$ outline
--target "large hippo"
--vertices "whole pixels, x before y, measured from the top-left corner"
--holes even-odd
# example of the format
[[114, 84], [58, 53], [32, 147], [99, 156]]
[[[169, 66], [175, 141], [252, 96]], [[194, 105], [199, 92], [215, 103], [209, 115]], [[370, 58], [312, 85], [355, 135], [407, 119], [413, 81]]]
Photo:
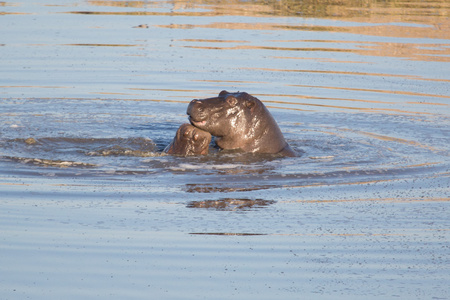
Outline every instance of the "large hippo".
[[290, 147], [285, 140], [278, 125], [270, 113], [261, 101], [245, 92], [230, 93], [226, 91], [221, 91], [217, 97], [199, 100], [195, 99], [190, 102], [187, 111], [191, 124], [198, 128], [208, 132], [215, 137], [215, 141], [218, 146], [223, 149], [239, 149], [245, 152], [274, 154], [278, 153], [287, 156], [296, 156], [296, 154]]
[[173, 140], [163, 151], [168, 154], [184, 156], [197, 155], [204, 155], [208, 154], [209, 149], [209, 145], [211, 141], [211, 134], [198, 128], [186, 123], [179, 127]]

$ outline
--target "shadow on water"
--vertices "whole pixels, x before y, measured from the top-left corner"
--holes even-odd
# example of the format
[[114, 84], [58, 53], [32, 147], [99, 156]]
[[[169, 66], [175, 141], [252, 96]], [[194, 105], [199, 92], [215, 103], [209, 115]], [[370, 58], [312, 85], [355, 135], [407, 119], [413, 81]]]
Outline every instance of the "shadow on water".
[[265, 207], [276, 203], [276, 201], [267, 200], [259, 199], [245, 199], [225, 198], [223, 199], [215, 200], [193, 201], [189, 202], [187, 205], [188, 208], [192, 208], [209, 209], [221, 211], [248, 211], [257, 209]]

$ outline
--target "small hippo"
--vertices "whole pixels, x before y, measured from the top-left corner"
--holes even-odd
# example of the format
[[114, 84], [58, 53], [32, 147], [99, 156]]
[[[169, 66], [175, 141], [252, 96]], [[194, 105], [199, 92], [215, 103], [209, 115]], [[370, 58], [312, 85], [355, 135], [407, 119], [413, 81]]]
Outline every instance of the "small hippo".
[[179, 127], [173, 140], [163, 151], [168, 154], [184, 156], [199, 155], [204, 155], [208, 154], [209, 149], [209, 145], [211, 141], [211, 134], [198, 128], [186, 123]]
[[279, 154], [292, 157], [296, 155], [285, 140], [278, 125], [270, 113], [261, 101], [245, 92], [240, 92], [232, 93], [225, 91], [221, 91], [217, 97], [199, 100], [195, 99], [191, 101], [187, 109], [187, 113], [191, 124], [198, 128], [208, 132], [215, 137], [215, 141], [218, 146], [223, 149], [239, 149], [245, 152], [258, 153]]

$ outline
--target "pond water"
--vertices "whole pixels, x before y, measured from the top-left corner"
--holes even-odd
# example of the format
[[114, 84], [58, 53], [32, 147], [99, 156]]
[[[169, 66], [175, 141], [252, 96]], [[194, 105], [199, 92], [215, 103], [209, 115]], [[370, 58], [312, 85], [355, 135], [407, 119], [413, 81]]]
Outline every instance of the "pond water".
[[[450, 4], [446, 1], [318, 1], [259, 0], [123, 1], [39, 0], [0, 2], [0, 293], [4, 299], [231, 299], [362, 299], [450, 299], [449, 127], [450, 105]], [[263, 101], [277, 121], [290, 145], [300, 156], [286, 159], [275, 155], [258, 155], [212, 151], [208, 156], [180, 157], [161, 154], [180, 125], [187, 122], [186, 107], [193, 98], [215, 97], [222, 90], [247, 92]]]

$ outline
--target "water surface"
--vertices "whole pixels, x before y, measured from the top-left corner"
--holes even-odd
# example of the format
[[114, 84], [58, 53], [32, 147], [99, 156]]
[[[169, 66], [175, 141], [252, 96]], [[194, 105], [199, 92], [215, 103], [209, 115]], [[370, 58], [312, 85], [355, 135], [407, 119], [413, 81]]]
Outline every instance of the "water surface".
[[[310, 1], [58, 1], [0, 1], [0, 225], [0, 290], [5, 299], [81, 299], [146, 299], [150, 296], [160, 299], [271, 299], [282, 297], [286, 299], [450, 299], [449, 184], [450, 7], [447, 1], [368, 1], [327, 1], [323, 4]], [[294, 158], [212, 151], [207, 157], [173, 157], [161, 153], [181, 124], [187, 122], [186, 109], [190, 100], [215, 96], [222, 90], [249, 92], [264, 102], [277, 120], [289, 144], [300, 154]]]

